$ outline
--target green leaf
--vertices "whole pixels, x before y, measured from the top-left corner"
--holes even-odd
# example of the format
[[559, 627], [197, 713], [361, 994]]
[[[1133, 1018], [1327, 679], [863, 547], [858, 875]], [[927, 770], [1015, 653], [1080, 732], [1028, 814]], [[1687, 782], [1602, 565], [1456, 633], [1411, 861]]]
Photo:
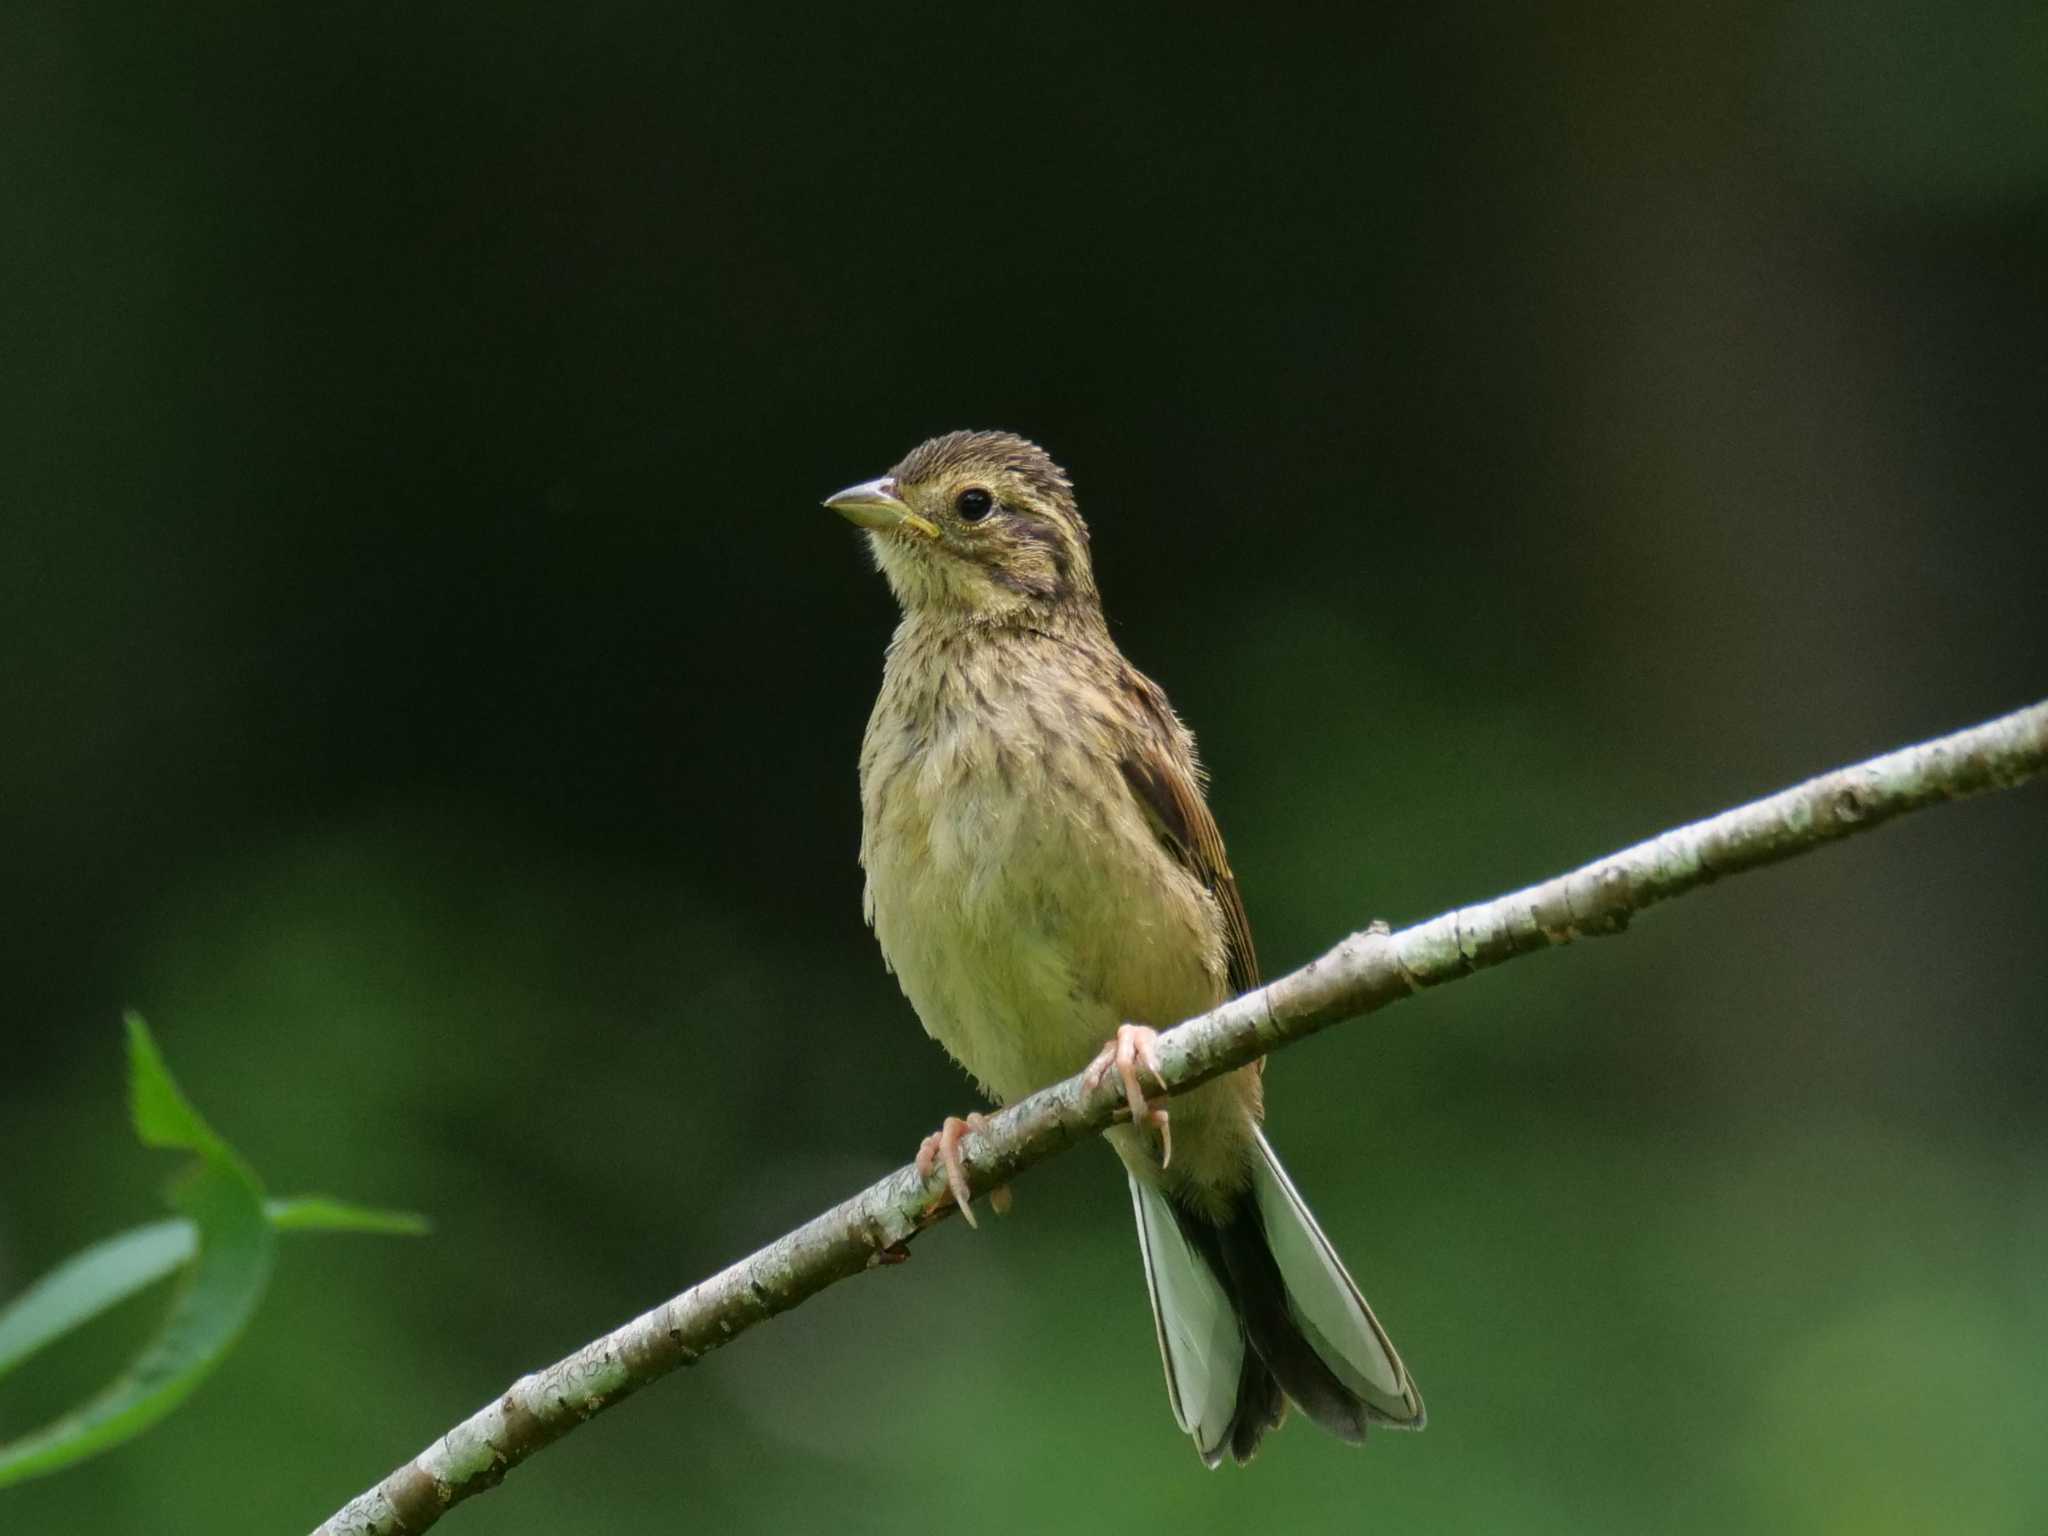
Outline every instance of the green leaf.
[[[45, 1346], [183, 1267], [198, 1249], [197, 1230], [189, 1219], [171, 1218], [135, 1228], [97, 1243], [64, 1261], [0, 1309], [0, 1376]], [[384, 1235], [423, 1235], [430, 1224], [419, 1214], [361, 1207], [319, 1196], [266, 1200], [263, 1210], [274, 1231], [331, 1231]]]
[[175, 1217], [142, 1226], [92, 1245], [59, 1264], [0, 1310], [0, 1376], [46, 1345], [186, 1264], [196, 1249], [196, 1231], [190, 1222]]
[[[130, 1438], [168, 1413], [211, 1371], [243, 1329], [266, 1287], [276, 1242], [256, 1177], [182, 1096], [140, 1018], [128, 1016], [131, 1103], [138, 1134], [147, 1144], [192, 1152], [197, 1160], [173, 1185], [172, 1200], [197, 1230], [197, 1258], [187, 1269], [162, 1327], [126, 1370], [102, 1392], [45, 1427], [0, 1447], [0, 1487], [70, 1465]], [[101, 1304], [142, 1270], [132, 1249], [127, 1264], [87, 1270], [99, 1280]], [[56, 1307], [48, 1302], [19, 1336], [26, 1341], [44, 1335]]]
[[322, 1196], [303, 1196], [267, 1201], [265, 1210], [274, 1229], [281, 1231], [328, 1231], [401, 1236], [420, 1236], [430, 1232], [430, 1222], [419, 1213], [364, 1207]]
[[140, 1016], [126, 1015], [131, 1111], [137, 1134], [146, 1145], [188, 1152], [196, 1159], [173, 1183], [172, 1200], [185, 1218], [155, 1222], [94, 1245], [64, 1262], [0, 1311], [0, 1373], [157, 1280], [185, 1271], [163, 1326], [127, 1369], [101, 1393], [47, 1426], [0, 1447], [0, 1486], [59, 1469], [121, 1443], [167, 1414], [212, 1370], [248, 1323], [268, 1282], [277, 1231], [340, 1231], [407, 1235], [425, 1232], [426, 1220], [411, 1213], [360, 1207], [322, 1196], [266, 1201], [256, 1175], [182, 1094]]
[[127, 1034], [131, 1115], [136, 1133], [145, 1146], [194, 1152], [204, 1156], [234, 1158], [233, 1154], [180, 1091], [141, 1016], [131, 1011], [123, 1016]]

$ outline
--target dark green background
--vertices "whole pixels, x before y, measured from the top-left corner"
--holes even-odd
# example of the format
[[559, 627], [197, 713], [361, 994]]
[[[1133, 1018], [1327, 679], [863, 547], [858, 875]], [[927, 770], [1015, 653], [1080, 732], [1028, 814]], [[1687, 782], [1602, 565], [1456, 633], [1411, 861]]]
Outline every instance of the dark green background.
[[[504, 1385], [897, 1165], [969, 1088], [918, 1028], [860, 925], [854, 759], [893, 613], [853, 534], [816, 503], [939, 429], [1002, 425], [1042, 439], [1076, 476], [1119, 638], [1198, 728], [1268, 970], [1292, 967], [1375, 916], [1404, 921], [1499, 891], [1823, 768], [1966, 723], [2045, 693], [2048, 22], [2032, 3], [1363, 7], [1342, 15], [1110, 7], [10, 6], [0, 18], [0, 353], [4, 1076], [0, 1088], [0, 1293], [97, 1235], [153, 1214], [164, 1167], [124, 1135], [117, 1010], [146, 1011], [193, 1096], [272, 1181], [432, 1212], [430, 1241], [297, 1239], [244, 1346], [181, 1414], [93, 1467], [0, 1495], [0, 1525], [21, 1533], [303, 1529]], [[1248, 1471], [1203, 1472], [1167, 1416], [1120, 1174], [1086, 1148], [1023, 1181], [1009, 1221], [936, 1233], [908, 1267], [844, 1286], [570, 1438], [447, 1527], [482, 1533], [846, 1530], [2039, 1531], [2048, 1520], [2048, 801], [2038, 788], [1948, 810], [1664, 909], [1626, 938], [1515, 964], [1284, 1054], [1269, 1073], [1275, 1139], [1416, 1370], [1433, 1427], [1355, 1452], [1294, 1426]], [[149, 1319], [142, 1307], [0, 1391], [0, 1434], [26, 1429], [109, 1370]]]

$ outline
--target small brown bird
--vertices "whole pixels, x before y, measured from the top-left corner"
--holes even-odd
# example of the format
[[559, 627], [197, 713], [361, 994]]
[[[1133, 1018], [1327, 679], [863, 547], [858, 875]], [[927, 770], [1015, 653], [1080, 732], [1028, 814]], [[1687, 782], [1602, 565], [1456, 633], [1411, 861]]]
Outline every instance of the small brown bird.
[[[919, 445], [886, 476], [839, 492], [824, 504], [863, 528], [902, 610], [860, 756], [866, 917], [923, 1026], [1001, 1103], [1087, 1068], [1096, 1082], [1117, 1071], [1133, 1118], [1106, 1133], [1127, 1168], [1172, 1410], [1207, 1465], [1249, 1458], [1292, 1401], [1328, 1431], [1355, 1443], [1372, 1422], [1419, 1429], [1425, 1409], [1397, 1353], [1263, 1137], [1260, 1071], [1246, 1067], [1173, 1099], [1171, 1112], [1146, 1101], [1139, 1074], [1158, 1076], [1155, 1033], [1258, 983], [1251, 929], [1204, 793], [1192, 737], [1157, 686], [1129, 665], [1109, 635], [1090, 567], [1089, 536], [1066, 475], [1039, 446], [1005, 432], [956, 432]], [[944, 1163], [955, 1200], [968, 1213], [957, 1143], [980, 1117], [952, 1118], [920, 1148], [920, 1169]]]

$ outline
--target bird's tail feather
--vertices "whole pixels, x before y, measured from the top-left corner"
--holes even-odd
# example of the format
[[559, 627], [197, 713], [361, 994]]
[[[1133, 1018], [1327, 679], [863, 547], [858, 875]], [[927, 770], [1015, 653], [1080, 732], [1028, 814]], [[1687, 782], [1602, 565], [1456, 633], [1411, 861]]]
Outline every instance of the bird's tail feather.
[[1162, 1190], [1132, 1174], [1130, 1181], [1141, 1251], [1170, 1402], [1177, 1424], [1192, 1437], [1204, 1463], [1214, 1467], [1232, 1442], [1241, 1396], [1259, 1397], [1262, 1384], [1242, 1378], [1266, 1376], [1257, 1356], [1248, 1350], [1233, 1300], [1213, 1267], [1192, 1244], [1176, 1206]]
[[1426, 1415], [1420, 1395], [1387, 1335], [1260, 1131], [1254, 1130], [1253, 1193], [1266, 1244], [1286, 1289], [1286, 1316], [1321, 1363], [1362, 1406], [1366, 1420], [1398, 1428], [1421, 1429]]
[[1280, 1422], [1290, 1399], [1318, 1424], [1347, 1441], [1363, 1440], [1369, 1422], [1419, 1429], [1425, 1420], [1421, 1399], [1385, 1333], [1265, 1140], [1256, 1132], [1252, 1183], [1222, 1225], [1182, 1206], [1161, 1189], [1132, 1177], [1133, 1197], [1161, 1352], [1176, 1420], [1194, 1439], [1205, 1464], [1216, 1465], [1226, 1450], [1240, 1463], [1249, 1459], [1266, 1431]]

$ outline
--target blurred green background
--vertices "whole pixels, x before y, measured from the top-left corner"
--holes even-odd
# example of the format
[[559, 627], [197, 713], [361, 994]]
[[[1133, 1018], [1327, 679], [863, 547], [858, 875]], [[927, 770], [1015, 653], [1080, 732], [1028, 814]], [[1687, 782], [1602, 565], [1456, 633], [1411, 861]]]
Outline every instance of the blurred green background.
[[[854, 759], [893, 613], [852, 532], [816, 504], [937, 430], [1002, 425], [1042, 439], [1076, 476], [1118, 636], [1197, 727], [1268, 969], [1291, 968], [1353, 928], [1489, 895], [1820, 769], [1978, 719], [2047, 692], [2048, 12], [2023, 1], [1359, 8], [1346, 17], [1155, 7], [81, 6], [24, 0], [0, 12], [0, 408], [4, 414], [0, 1294], [94, 1237], [155, 1214], [163, 1172], [123, 1127], [118, 1009], [142, 1008], [193, 1098], [272, 1182], [431, 1212], [427, 1242], [293, 1239], [253, 1333], [184, 1411], [94, 1467], [0, 1494], [0, 1525], [15, 1531], [303, 1530], [507, 1383], [895, 1167], [969, 1092], [885, 976], [860, 918]], [[1416, 1371], [1432, 1427], [1355, 1451], [1293, 1426], [1247, 1471], [1203, 1472], [1167, 1414], [1120, 1172], [1091, 1148], [1026, 1178], [1010, 1220], [934, 1234], [908, 1266], [843, 1286], [569, 1438], [447, 1525], [471, 1533], [983, 1529], [2036, 1532], [2048, 1526], [2048, 799], [2039, 788], [1946, 810], [1665, 908], [1624, 939], [1516, 963], [1275, 1059], [1273, 1136]], [[0, 1435], [22, 1431], [103, 1378], [148, 1324], [155, 1298], [0, 1389]]]

